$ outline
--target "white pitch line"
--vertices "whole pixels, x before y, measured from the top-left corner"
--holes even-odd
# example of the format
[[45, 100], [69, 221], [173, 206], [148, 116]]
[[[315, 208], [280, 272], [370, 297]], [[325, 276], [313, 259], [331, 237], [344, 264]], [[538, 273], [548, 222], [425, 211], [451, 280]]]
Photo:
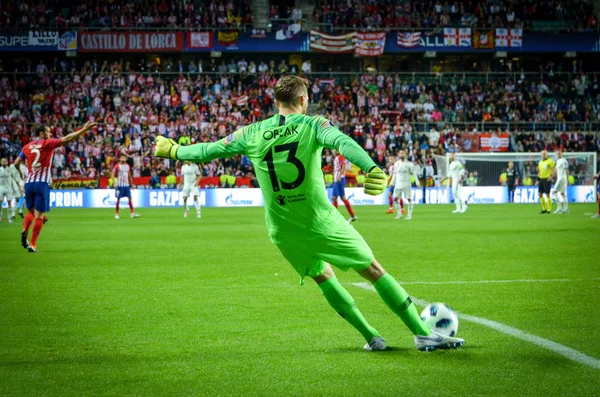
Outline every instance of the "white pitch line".
[[[541, 337], [520, 330], [516, 328], [483, 318], [469, 315], [457, 312], [458, 317], [468, 321], [491, 328], [497, 331], [536, 345], [552, 351], [569, 359], [591, 367], [596, 369], [600, 369], [600, 360], [563, 345]], [[354, 283], [353, 285], [363, 289], [375, 292], [375, 288], [370, 283]], [[420, 305], [425, 306], [430, 303], [417, 298], [411, 297], [414, 302]]]
[[526, 279], [504, 280], [485, 280], [463, 281], [422, 281], [400, 282], [400, 284], [407, 285], [438, 285], [461, 284], [481, 284], [504, 283], [540, 283], [563, 282], [572, 282], [595, 281], [600, 281], [600, 278], [587, 278], [585, 279]]

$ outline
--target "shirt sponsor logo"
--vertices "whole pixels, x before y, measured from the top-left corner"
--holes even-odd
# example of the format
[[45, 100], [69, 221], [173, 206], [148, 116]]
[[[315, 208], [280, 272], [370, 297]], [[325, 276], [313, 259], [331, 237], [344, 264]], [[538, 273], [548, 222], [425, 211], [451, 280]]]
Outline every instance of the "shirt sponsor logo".
[[298, 133], [297, 129], [298, 125], [291, 125], [286, 127], [284, 128], [286, 129], [280, 128], [282, 129], [268, 130], [263, 132], [263, 139], [267, 140], [276, 139], [293, 135], [297, 135]]
[[302, 193], [300, 194], [287, 196], [283, 195], [279, 195], [275, 197], [277, 204], [281, 205], [282, 206], [286, 204], [287, 203], [293, 203], [303, 201], [307, 199], [306, 194]]

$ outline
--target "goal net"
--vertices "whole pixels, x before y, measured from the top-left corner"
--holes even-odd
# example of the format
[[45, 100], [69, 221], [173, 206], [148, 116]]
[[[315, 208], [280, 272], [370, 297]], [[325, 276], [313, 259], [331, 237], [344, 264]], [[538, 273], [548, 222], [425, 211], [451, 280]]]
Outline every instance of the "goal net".
[[[507, 176], [506, 172], [509, 162], [513, 162], [517, 177], [514, 202], [537, 202], [538, 164], [541, 158], [540, 153], [456, 153], [456, 160], [461, 162], [465, 169], [465, 176], [463, 182], [465, 198], [472, 203], [497, 203], [508, 202]], [[597, 154], [593, 152], [564, 152], [563, 156], [569, 164], [567, 197], [569, 201], [584, 202], [595, 202], [595, 186], [593, 177], [597, 172]], [[434, 156], [436, 169], [435, 186], [442, 190], [448, 190], [447, 196], [451, 198], [451, 189], [450, 180], [442, 181], [449, 176], [449, 153], [445, 156], [438, 155]], [[556, 152], [549, 152], [548, 157], [557, 160]]]

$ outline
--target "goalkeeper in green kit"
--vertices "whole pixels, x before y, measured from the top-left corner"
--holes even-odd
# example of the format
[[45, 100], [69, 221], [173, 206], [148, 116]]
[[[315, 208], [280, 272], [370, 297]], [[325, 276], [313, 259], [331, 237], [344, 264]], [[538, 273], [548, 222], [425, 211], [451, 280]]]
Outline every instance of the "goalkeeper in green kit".
[[156, 156], [199, 163], [243, 153], [252, 161], [265, 203], [265, 217], [270, 239], [303, 279], [308, 276], [314, 279], [325, 298], [335, 311], [362, 334], [368, 343], [363, 347], [369, 351], [386, 350], [386, 343], [376, 329], [369, 325], [356, 306], [353, 298], [337, 279], [331, 265], [343, 270], [353, 269], [372, 284], [385, 303], [403, 321], [413, 334], [417, 350], [456, 348], [464, 343], [463, 339], [444, 336], [432, 331], [422, 322], [415, 306], [404, 289], [396, 281], [375, 259], [371, 250], [359, 233], [350, 225], [328, 200], [321, 169], [321, 155], [323, 147], [334, 149], [366, 172], [365, 193], [372, 195], [382, 194], [387, 189], [387, 177], [355, 141], [342, 133], [328, 120], [319, 116], [307, 116], [308, 97], [306, 80], [296, 76], [282, 76], [275, 86], [275, 103], [280, 113], [268, 119], [242, 128], [215, 143], [202, 143], [184, 147], [172, 140], [160, 136], [156, 138]]

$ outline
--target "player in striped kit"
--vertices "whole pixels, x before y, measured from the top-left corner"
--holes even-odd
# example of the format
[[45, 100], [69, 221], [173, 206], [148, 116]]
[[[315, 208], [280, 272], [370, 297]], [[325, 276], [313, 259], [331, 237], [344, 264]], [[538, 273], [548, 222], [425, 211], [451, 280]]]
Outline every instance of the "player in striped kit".
[[335, 208], [338, 208], [338, 204], [337, 200], [339, 196], [340, 197], [350, 215], [348, 222], [351, 223], [357, 219], [350, 203], [346, 198], [345, 193], [345, 174], [349, 163], [347, 163], [345, 158], [334, 150], [333, 153], [335, 155], [334, 164], [334, 181], [332, 197], [332, 202]]
[[3, 215], [2, 204], [5, 198], [8, 206], [7, 209], [7, 214], [8, 222], [12, 224], [13, 208], [13, 201], [14, 195], [13, 188], [14, 180], [12, 171], [8, 165], [8, 161], [6, 158], [2, 158], [0, 164], [0, 223], [2, 220]]
[[391, 185], [395, 186], [394, 193], [394, 197], [398, 200], [397, 211], [397, 215], [395, 219], [402, 219], [402, 210], [400, 204], [400, 200], [404, 197], [408, 203], [408, 213], [405, 219], [408, 220], [412, 219], [413, 206], [412, 197], [412, 191], [410, 177], [414, 176], [417, 187], [420, 187], [418, 176], [415, 171], [413, 163], [406, 160], [406, 152], [403, 150], [398, 151], [399, 159], [394, 165], [394, 172]]
[[126, 163], [127, 157], [123, 154], [121, 154], [119, 163], [113, 168], [113, 175], [116, 179], [116, 208], [115, 219], [120, 219], [119, 212], [120, 200], [127, 196], [129, 205], [131, 218], [137, 218], [141, 216], [134, 211], [134, 209], [131, 194], [131, 190], [133, 187], [133, 181], [130, 166]]
[[187, 200], [191, 195], [195, 203], [197, 218], [201, 218], [201, 208], [200, 195], [198, 190], [198, 186], [201, 178], [201, 174], [198, 165], [188, 161], [184, 161], [181, 171], [182, 184], [180, 185], [182, 191], [185, 208], [184, 218], [187, 218], [189, 214], [189, 208]]
[[[28, 173], [25, 183], [25, 195], [28, 212], [24, 220], [24, 225], [21, 234], [21, 245], [32, 253], [37, 253], [37, 240], [43, 226], [46, 212], [50, 211], [50, 201], [49, 196], [53, 153], [55, 149], [65, 144], [76, 140], [82, 135], [96, 127], [96, 123], [87, 122], [82, 128], [59, 139], [52, 139], [52, 132], [49, 127], [41, 125], [34, 128], [37, 137], [23, 147], [21, 152], [14, 163], [15, 168], [19, 171], [20, 162], [26, 161]], [[33, 222], [31, 245], [28, 240], [28, 233]]]

